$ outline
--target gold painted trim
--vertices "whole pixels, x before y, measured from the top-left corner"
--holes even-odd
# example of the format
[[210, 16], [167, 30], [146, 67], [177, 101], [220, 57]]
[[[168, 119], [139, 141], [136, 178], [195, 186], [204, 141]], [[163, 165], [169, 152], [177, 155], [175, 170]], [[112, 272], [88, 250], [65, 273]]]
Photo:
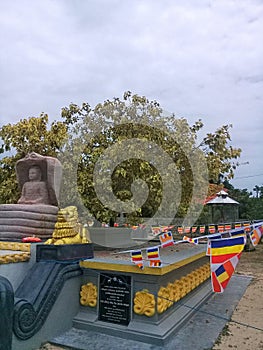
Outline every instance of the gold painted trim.
[[30, 260], [30, 253], [23, 253], [19, 254], [9, 254], [0, 256], [0, 264], [16, 263], [21, 262], [25, 262], [29, 260]]
[[168, 283], [166, 287], [161, 286], [158, 292], [157, 303], [157, 311], [160, 315], [175, 303], [184, 297], [210, 277], [210, 263], [207, 263], [195, 269], [191, 272], [186, 275], [181, 277], [181, 278], [176, 280], [172, 283]]
[[17, 253], [11, 254], [8, 251], [8, 254], [0, 255], [0, 264], [16, 263], [21, 262], [25, 262], [29, 260], [30, 260], [30, 256], [31, 244], [29, 243], [8, 242], [7, 242], [2, 242], [4, 241], [0, 242], [0, 250], [5, 251], [5, 250], [10, 251], [14, 251]]
[[178, 262], [172, 263], [169, 265], [158, 268], [145, 267], [141, 271], [137, 266], [133, 265], [129, 265], [122, 263], [118, 264], [114, 263], [100, 262], [92, 260], [94, 259], [85, 260], [80, 262], [80, 267], [85, 268], [104, 270], [111, 271], [119, 272], [132, 273], [152, 275], [163, 275], [169, 272], [182, 267], [203, 257], [206, 256], [206, 252], [202, 252], [195, 255], [182, 260]]
[[161, 286], [157, 294], [157, 298], [146, 289], [136, 292], [133, 302], [134, 305], [133, 308], [134, 313], [141, 315], [145, 315], [151, 318], [155, 313], [157, 308], [158, 315], [164, 312], [178, 301], [184, 297], [210, 277], [210, 263], [207, 263], [195, 269], [186, 275], [181, 277], [180, 279], [176, 279], [173, 283], [169, 282], [166, 286]]
[[9, 242], [0, 242], [0, 250], [4, 250], [21, 251], [30, 252], [31, 243], [27, 243]]

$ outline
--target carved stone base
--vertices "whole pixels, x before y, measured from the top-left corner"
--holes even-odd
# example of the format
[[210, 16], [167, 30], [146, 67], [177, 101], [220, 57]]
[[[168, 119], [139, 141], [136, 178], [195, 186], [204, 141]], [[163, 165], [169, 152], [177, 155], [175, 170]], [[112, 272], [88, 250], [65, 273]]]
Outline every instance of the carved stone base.
[[50, 205], [36, 205], [8, 204], [0, 205], [0, 240], [9, 241], [21, 241], [22, 238], [29, 236], [34, 236], [39, 238], [44, 241], [52, 236], [57, 218], [58, 207]]

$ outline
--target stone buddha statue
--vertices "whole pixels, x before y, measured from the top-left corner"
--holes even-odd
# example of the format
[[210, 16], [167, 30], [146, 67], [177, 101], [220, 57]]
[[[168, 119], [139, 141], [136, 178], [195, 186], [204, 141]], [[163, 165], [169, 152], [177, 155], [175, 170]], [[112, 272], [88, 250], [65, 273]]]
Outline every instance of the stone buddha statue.
[[51, 238], [57, 221], [58, 207], [58, 202], [62, 173], [62, 166], [58, 159], [48, 156], [44, 156], [33, 152], [28, 154], [22, 159], [18, 160], [16, 164], [16, 172], [18, 184], [21, 189], [21, 196], [16, 204], [0, 204], [0, 240], [6, 240], [19, 241], [23, 238], [30, 236], [35, 236], [43, 240]]
[[33, 165], [29, 168], [28, 175], [28, 181], [25, 182], [22, 188], [22, 193], [20, 199], [18, 200], [18, 204], [50, 204], [48, 192], [47, 185], [45, 181], [42, 181], [42, 173], [40, 167], [37, 165]]

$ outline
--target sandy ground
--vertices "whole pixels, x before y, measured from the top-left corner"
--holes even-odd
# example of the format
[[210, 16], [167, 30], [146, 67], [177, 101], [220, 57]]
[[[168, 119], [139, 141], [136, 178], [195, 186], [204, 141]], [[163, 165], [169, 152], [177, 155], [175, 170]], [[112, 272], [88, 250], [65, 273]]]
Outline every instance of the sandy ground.
[[[252, 281], [237, 306], [233, 314], [230, 322], [226, 324], [222, 332], [211, 350], [225, 350], [229, 349], [248, 350], [263, 350], [263, 242], [253, 251], [247, 252], [243, 252], [236, 271], [237, 274], [248, 275], [253, 277]], [[61, 347], [49, 344], [44, 344], [40, 350], [48, 350], [71, 349], [66, 347]]]
[[[256, 247], [256, 250], [248, 252], [243, 252], [239, 263], [237, 267], [236, 273], [253, 276], [253, 279], [236, 308], [231, 318], [232, 322], [227, 323], [223, 331], [217, 340], [212, 350], [224, 350], [228, 349], [249, 350], [263, 350], [263, 242]], [[251, 326], [249, 327], [245, 326], [244, 324]]]

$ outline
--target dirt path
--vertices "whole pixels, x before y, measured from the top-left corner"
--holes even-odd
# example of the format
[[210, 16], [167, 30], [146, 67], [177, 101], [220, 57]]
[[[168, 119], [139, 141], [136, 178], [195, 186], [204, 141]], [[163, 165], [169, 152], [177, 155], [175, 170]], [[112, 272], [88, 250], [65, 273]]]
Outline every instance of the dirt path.
[[263, 350], [263, 245], [262, 243], [256, 247], [256, 250], [249, 252], [243, 252], [239, 263], [237, 267], [237, 273], [246, 275], [253, 276], [253, 279], [239, 303], [232, 316], [231, 320], [250, 325], [252, 327], [248, 327], [234, 322], [227, 323], [222, 333], [217, 340], [212, 350], [225, 350], [229, 349], [248, 350]]

